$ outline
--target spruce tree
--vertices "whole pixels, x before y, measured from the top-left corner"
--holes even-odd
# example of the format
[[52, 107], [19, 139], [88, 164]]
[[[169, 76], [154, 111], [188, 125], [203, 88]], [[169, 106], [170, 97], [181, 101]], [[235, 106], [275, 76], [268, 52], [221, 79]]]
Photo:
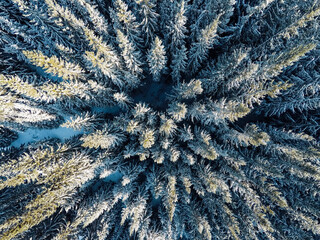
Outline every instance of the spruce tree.
[[[162, 0], [112, 0], [0, 0], [0, 238], [5, 240], [18, 239], [97, 239], [101, 240], [136, 239], [144, 240], [191, 239], [282, 239], [320, 239], [320, 106], [319, 29], [320, 1], [258, 0], [254, 1], [232, 0]], [[72, 131], [73, 136], [66, 139], [67, 131]]]

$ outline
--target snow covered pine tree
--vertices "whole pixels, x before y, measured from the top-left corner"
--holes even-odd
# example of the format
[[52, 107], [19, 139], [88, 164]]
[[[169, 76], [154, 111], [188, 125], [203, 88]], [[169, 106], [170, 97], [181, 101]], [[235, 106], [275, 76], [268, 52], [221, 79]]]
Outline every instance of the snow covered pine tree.
[[[259, 239], [289, 240], [320, 239], [320, 47], [320, 0], [135, 0], [0, 0], [0, 238], [4, 240], [15, 239], [95, 239], [103, 240], [134, 239], [146, 240]], [[59, 132], [74, 128], [73, 137], [66, 139]], [[30, 130], [34, 132], [46, 131], [47, 135], [26, 136]]]

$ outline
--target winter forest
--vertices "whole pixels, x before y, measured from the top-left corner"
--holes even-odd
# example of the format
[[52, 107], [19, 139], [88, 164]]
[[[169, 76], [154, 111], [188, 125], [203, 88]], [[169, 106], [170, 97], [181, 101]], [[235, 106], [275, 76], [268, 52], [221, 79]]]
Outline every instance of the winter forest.
[[0, 240], [7, 240], [283, 240], [320, 240], [320, 0], [0, 0]]

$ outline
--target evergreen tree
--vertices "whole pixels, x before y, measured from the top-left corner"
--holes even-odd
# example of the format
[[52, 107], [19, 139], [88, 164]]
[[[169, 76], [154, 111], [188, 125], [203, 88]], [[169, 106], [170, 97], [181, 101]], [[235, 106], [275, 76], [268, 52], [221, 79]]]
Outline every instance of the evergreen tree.
[[153, 76], [153, 80], [156, 81], [160, 81], [160, 77], [162, 72], [165, 71], [166, 67], [166, 62], [167, 60], [165, 50], [161, 40], [157, 37], [156, 37], [153, 44], [152, 45], [150, 50], [149, 50], [147, 58], [148, 60], [150, 72]]
[[[320, 131], [319, 28], [320, 2], [316, 0], [293, 1], [287, 0], [264, 0], [254, 1], [232, 0], [163, 0], [117, 0], [113, 1], [93, 0], [1, 0], [0, 8], [0, 238], [5, 240], [16, 239], [97, 239], [102, 240], [143, 239], [273, 239], [277, 240], [320, 239]], [[65, 139], [70, 130], [75, 136]], [[53, 133], [42, 137], [41, 132]]]

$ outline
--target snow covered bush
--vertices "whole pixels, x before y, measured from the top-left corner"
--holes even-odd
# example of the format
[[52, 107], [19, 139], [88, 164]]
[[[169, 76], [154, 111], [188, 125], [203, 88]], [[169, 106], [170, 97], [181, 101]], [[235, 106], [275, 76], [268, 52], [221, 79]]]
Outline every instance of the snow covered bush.
[[[320, 239], [320, 77], [320, 27], [319, 22], [320, 4], [319, 0], [165, 0], [161, 1], [151, 0], [0, 0], [0, 238], [5, 240], [14, 239], [97, 239], [101, 240], [132, 239], [162, 240], [173, 239]], [[52, 131], [45, 139], [34, 136], [34, 141], [17, 146], [16, 141], [31, 128]], [[55, 134], [69, 128], [74, 129], [75, 136], [66, 140]]]

